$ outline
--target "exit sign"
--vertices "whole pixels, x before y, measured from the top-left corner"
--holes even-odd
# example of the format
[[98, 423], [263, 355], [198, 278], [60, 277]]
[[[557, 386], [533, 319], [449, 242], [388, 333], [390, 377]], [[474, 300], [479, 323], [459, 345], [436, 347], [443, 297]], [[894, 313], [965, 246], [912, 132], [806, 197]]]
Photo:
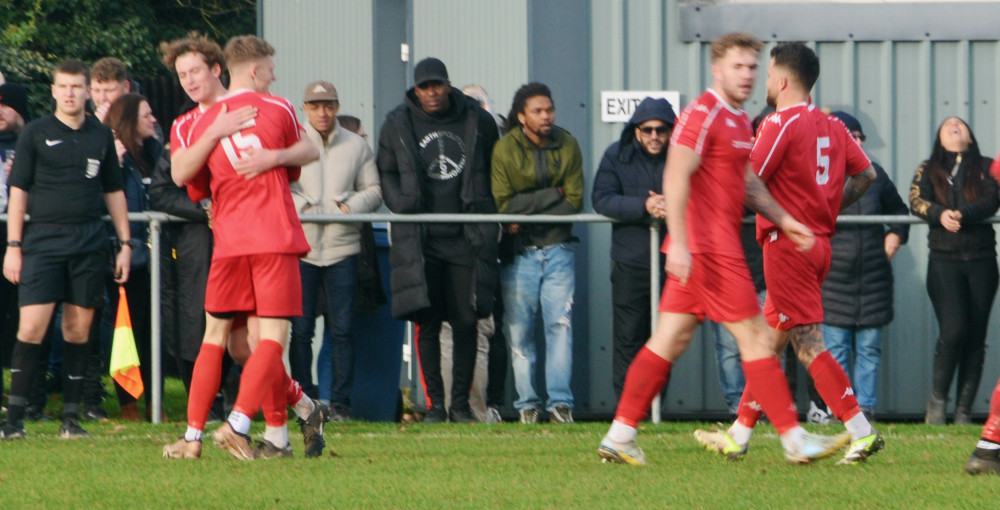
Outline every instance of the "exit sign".
[[625, 123], [629, 121], [639, 103], [647, 97], [667, 99], [672, 106], [675, 114], [680, 114], [680, 93], [676, 91], [664, 91], [602, 91], [600, 104], [601, 110], [601, 121], [607, 123]]

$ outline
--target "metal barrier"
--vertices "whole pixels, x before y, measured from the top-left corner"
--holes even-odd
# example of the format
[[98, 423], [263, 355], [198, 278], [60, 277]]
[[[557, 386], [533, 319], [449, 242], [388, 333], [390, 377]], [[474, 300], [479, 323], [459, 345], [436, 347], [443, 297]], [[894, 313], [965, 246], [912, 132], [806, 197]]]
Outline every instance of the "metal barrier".
[[[620, 221], [598, 214], [553, 215], [469, 214], [426, 214], [400, 215], [389, 213], [366, 213], [368, 214], [301, 215], [300, 220], [304, 223], [353, 223], [372, 222], [405, 223], [617, 223]], [[129, 221], [141, 221], [149, 223], [151, 298], [151, 372], [152, 420], [157, 424], [162, 422], [162, 378], [160, 294], [160, 249], [162, 224], [188, 221], [165, 213], [153, 212], [129, 213]], [[922, 219], [912, 216], [880, 215], [838, 216], [837, 224], [925, 223]], [[650, 259], [651, 267], [659, 266], [659, 229], [663, 222], [651, 222], [650, 227]], [[659, 293], [653, 290], [650, 294], [651, 325], [655, 331]], [[659, 271], [650, 271], [651, 289], [660, 289]], [[660, 422], [659, 396], [654, 403], [651, 416], [654, 422]], [[989, 219], [989, 223], [1000, 223], [1000, 214]], [[1, 214], [0, 221], [7, 222], [7, 214]], [[750, 218], [743, 221], [748, 224], [754, 220]]]

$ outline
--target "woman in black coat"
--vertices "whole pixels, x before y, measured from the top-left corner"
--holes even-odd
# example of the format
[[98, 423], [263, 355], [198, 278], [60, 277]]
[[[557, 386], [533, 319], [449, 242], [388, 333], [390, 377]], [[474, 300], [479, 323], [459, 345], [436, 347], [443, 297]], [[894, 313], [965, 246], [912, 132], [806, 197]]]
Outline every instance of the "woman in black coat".
[[983, 367], [988, 319], [998, 283], [994, 227], [981, 221], [994, 215], [1000, 205], [997, 183], [988, 173], [992, 160], [981, 155], [977, 141], [966, 123], [956, 117], [949, 117], [940, 126], [931, 157], [920, 165], [915, 174], [910, 191], [911, 211], [929, 223], [928, 243], [930, 250], [927, 274], [927, 288], [940, 327], [933, 364], [932, 389], [925, 420], [929, 424], [944, 424], [946, 405], [952, 379], [957, 367], [958, 381], [954, 423], [969, 423], [969, 414], [976, 395]]

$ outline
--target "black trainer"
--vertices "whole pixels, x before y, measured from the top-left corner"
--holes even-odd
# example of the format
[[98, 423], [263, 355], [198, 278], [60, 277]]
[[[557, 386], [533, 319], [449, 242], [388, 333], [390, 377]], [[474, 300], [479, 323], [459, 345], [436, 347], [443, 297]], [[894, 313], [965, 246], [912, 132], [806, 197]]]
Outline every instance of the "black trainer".
[[344, 422], [350, 420], [350, 412], [349, 408], [341, 404], [333, 403], [328, 407], [329, 411], [327, 417], [327, 422]]
[[33, 422], [51, 422], [52, 418], [45, 414], [43, 407], [33, 405], [26, 407], [25, 412], [24, 421]]
[[0, 439], [7, 440], [11, 440], [24, 439], [26, 434], [23, 423], [13, 423], [10, 421], [5, 421], [0, 429]]
[[84, 404], [81, 416], [82, 421], [101, 421], [108, 420], [108, 413], [99, 405], [90, 405]]
[[89, 438], [90, 436], [80, 425], [78, 420], [73, 418], [64, 419], [58, 434], [61, 439], [70, 439]]
[[440, 407], [432, 407], [427, 410], [424, 416], [423, 423], [433, 424], [438, 423], [443, 423], [447, 421], [448, 417], [447, 413], [444, 408]]
[[1000, 450], [976, 448], [968, 460], [965, 466], [965, 471], [971, 475], [986, 474], [1000, 474]]
[[478, 421], [470, 408], [456, 408], [452, 407], [449, 412], [449, 420], [453, 423], [477, 423]]

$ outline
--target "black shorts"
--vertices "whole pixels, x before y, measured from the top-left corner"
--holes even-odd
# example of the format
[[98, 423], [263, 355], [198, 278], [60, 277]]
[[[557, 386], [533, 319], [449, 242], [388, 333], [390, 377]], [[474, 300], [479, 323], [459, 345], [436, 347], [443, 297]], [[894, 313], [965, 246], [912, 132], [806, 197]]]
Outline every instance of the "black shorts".
[[25, 224], [22, 249], [23, 259], [19, 289], [19, 306], [59, 302], [64, 302], [87, 308], [97, 308], [102, 302], [106, 279], [109, 273], [110, 251], [106, 227], [102, 221], [82, 224]]

